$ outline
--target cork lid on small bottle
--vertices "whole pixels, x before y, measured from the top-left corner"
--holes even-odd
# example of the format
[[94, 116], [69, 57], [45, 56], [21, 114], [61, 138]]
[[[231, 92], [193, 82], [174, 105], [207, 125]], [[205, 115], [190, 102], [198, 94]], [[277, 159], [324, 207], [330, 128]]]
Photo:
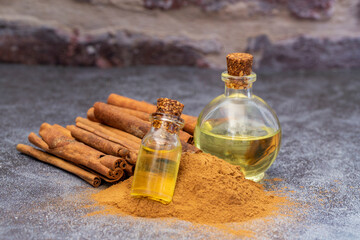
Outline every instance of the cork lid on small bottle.
[[182, 113], [184, 106], [183, 104], [175, 100], [173, 100], [169, 98], [161, 98], [157, 99], [157, 108], [156, 112], [161, 113], [162, 113], [178, 117], [180, 117]]
[[[160, 128], [161, 127], [165, 128], [168, 132], [172, 133], [176, 133], [177, 131], [183, 127], [183, 121], [180, 117], [182, 113], [184, 106], [183, 104], [175, 100], [168, 98], [161, 98], [157, 99], [157, 108], [156, 112], [152, 115], [154, 119], [152, 123], [152, 126], [156, 128]], [[160, 114], [163, 114], [168, 115], [173, 118], [171, 121], [164, 121], [164, 117], [159, 117]]]
[[231, 53], [226, 56], [227, 64], [227, 70], [229, 75], [234, 76], [245, 76], [250, 75], [252, 71], [253, 57], [251, 54], [245, 53]]

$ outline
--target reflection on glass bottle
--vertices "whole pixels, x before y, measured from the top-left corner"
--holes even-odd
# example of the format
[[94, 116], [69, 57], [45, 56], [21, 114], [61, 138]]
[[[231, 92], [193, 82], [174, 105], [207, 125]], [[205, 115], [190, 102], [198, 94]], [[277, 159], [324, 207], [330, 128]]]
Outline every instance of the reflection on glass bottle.
[[[210, 102], [199, 115], [194, 137], [195, 145], [202, 150], [223, 159], [232, 164], [241, 166], [246, 178], [256, 181], [262, 180], [264, 172], [268, 169], [276, 158], [280, 148], [281, 134], [280, 124], [275, 113], [265, 101], [258, 97], [252, 94], [252, 86], [256, 79], [256, 74], [251, 71], [251, 65], [242, 63], [238, 58], [244, 56], [240, 54], [235, 56], [236, 60], [230, 68], [232, 71], [236, 67], [236, 63], [240, 63], [239, 69], [245, 66], [249, 68], [243, 69], [243, 73], [248, 75], [238, 76], [231, 75], [227, 72], [222, 73], [222, 79], [225, 83], [225, 94], [219, 96]], [[231, 60], [228, 59], [228, 71]]]
[[183, 105], [177, 101], [161, 97], [158, 101], [157, 112], [151, 115], [152, 128], [143, 139], [139, 152], [134, 174], [131, 191], [131, 195], [135, 197], [146, 197], [166, 204], [171, 202], [174, 192], [179, 166], [182, 150], [181, 143], [178, 134], [183, 125], [183, 120], [179, 118], [183, 109]]

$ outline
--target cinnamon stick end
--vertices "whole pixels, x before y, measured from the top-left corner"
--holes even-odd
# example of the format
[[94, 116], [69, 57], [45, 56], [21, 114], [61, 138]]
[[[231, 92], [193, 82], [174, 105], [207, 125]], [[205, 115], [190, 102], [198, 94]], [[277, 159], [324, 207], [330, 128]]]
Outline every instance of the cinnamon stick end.
[[94, 107], [91, 107], [87, 112], [87, 118], [92, 121], [97, 122], [101, 122], [97, 119], [96, 119], [94, 111], [95, 111]]

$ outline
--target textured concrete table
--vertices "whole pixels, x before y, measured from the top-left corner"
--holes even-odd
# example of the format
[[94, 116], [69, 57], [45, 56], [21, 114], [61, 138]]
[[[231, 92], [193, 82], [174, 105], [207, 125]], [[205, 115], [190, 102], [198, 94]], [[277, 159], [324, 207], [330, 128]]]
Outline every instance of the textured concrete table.
[[[185, 103], [185, 113], [197, 115], [207, 101], [223, 92], [223, 84], [217, 71], [182, 68], [154, 67], [104, 70], [84, 68], [73, 68], [0, 65], [0, 183], [0, 239], [135, 239], [202, 239], [210, 237], [230, 239], [237, 237], [212, 227], [201, 225], [194, 228], [191, 223], [183, 221], [170, 221], [112, 216], [84, 216], [93, 209], [83, 207], [90, 203], [89, 194], [99, 191], [76, 177], [63, 171], [20, 154], [15, 149], [16, 143], [27, 143], [27, 135], [32, 131], [37, 132], [42, 122], [55, 123], [63, 125], [72, 124], [78, 114], [84, 117], [88, 108], [96, 101], [106, 101], [107, 96], [113, 92], [153, 102], [160, 96], [172, 97]], [[269, 221], [262, 219], [240, 224], [228, 224], [235, 228], [252, 230], [258, 239], [360, 239], [360, 233], [360, 97], [360, 72], [328, 72], [324, 73], [298, 73], [260, 74], [254, 86], [254, 93], [265, 99], [277, 111], [283, 130], [283, 138], [281, 150], [277, 160], [267, 173], [267, 178], [282, 178], [283, 182], [275, 182], [277, 188], [288, 189], [292, 198], [308, 207], [291, 217], [278, 216]]]

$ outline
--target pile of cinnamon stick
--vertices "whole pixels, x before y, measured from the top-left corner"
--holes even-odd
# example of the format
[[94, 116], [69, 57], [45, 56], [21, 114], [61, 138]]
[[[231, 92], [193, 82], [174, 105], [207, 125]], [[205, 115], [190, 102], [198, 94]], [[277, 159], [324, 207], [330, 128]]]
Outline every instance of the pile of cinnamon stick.
[[[75, 125], [68, 125], [66, 128], [56, 124], [52, 125], [44, 122], [41, 126], [39, 132], [40, 137], [33, 132], [29, 134], [28, 138], [30, 142], [41, 150], [22, 144], [17, 144], [17, 150], [34, 158], [65, 170], [74, 174], [85, 180], [93, 186], [98, 187], [102, 181], [109, 182], [115, 182], [123, 180], [132, 175], [137, 158], [138, 151], [140, 147], [141, 140], [150, 129], [149, 115], [156, 111], [156, 106], [146, 102], [136, 100], [115, 94], [110, 94], [107, 103], [97, 102], [87, 111], [87, 119], [78, 116], [75, 121]], [[200, 150], [193, 146], [193, 135], [197, 119], [198, 118], [184, 114], [181, 116], [185, 121], [184, 129], [179, 134], [183, 147], [183, 152], [198, 152]]]

